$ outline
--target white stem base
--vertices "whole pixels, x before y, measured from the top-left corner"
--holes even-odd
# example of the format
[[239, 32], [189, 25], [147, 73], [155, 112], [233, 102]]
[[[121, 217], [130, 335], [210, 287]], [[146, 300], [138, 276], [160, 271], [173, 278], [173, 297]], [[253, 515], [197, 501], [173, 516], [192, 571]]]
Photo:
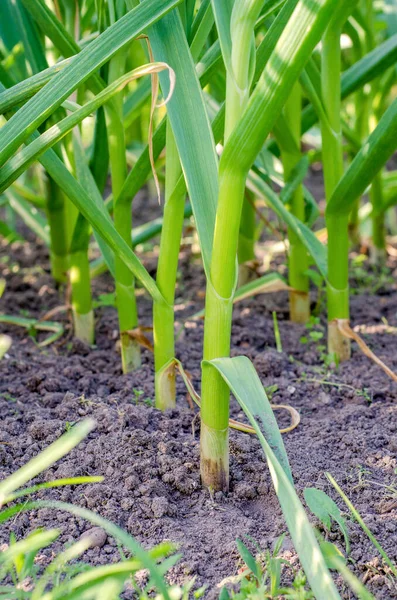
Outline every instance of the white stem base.
[[141, 349], [139, 344], [136, 340], [131, 338], [127, 333], [121, 333], [121, 347], [122, 369], [123, 373], [126, 374], [140, 367], [141, 365]]
[[221, 430], [216, 430], [209, 427], [201, 422], [201, 477], [203, 486], [211, 490], [227, 492], [229, 489], [229, 448], [228, 443], [229, 429]]
[[351, 353], [351, 343], [350, 339], [344, 336], [339, 329], [336, 321], [332, 321], [328, 323], [328, 353], [336, 356], [340, 362], [346, 361], [350, 359]]
[[302, 323], [304, 324], [308, 322], [310, 318], [310, 298], [308, 293], [300, 292], [290, 292], [289, 296], [290, 318], [291, 321], [297, 323]]
[[95, 330], [94, 313], [91, 309], [91, 311], [85, 314], [81, 314], [74, 311], [73, 312], [74, 332], [74, 336], [84, 342], [90, 345], [94, 343], [95, 335]]

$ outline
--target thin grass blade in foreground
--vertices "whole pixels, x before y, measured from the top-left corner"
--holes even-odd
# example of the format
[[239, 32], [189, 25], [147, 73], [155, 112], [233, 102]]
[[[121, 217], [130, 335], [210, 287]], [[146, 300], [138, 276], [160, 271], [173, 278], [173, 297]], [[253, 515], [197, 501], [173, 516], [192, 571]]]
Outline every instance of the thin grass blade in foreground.
[[[99, 515], [87, 509], [63, 502], [55, 501], [31, 501], [26, 503], [15, 505], [0, 512], [0, 524], [23, 512], [31, 510], [37, 510], [41, 508], [53, 509], [67, 512], [81, 519], [84, 519], [103, 529], [136, 557], [141, 563], [143, 568], [148, 569], [153, 582], [166, 600], [170, 600], [168, 590], [158, 566], [150, 553], [143, 549], [137, 541], [130, 535], [122, 529]], [[33, 460], [41, 463], [40, 455]], [[29, 463], [21, 468], [29, 470]]]
[[373, 545], [378, 551], [382, 557], [385, 562], [393, 573], [394, 577], [397, 577], [397, 566], [392, 562], [390, 558], [384, 550], [370, 530], [366, 525], [363, 519], [360, 514], [346, 495], [337, 483], [330, 473], [326, 473], [327, 478], [335, 489], [339, 494], [351, 512], [352, 515], [368, 537]]
[[[326, 565], [312, 528], [291, 480], [288, 462], [281, 462], [279, 457], [280, 447], [275, 436], [279, 429], [269, 425], [267, 413], [270, 406], [262, 385], [250, 361], [245, 357], [215, 359], [209, 362], [204, 362], [203, 368], [216, 368], [218, 372], [232, 392], [257, 434], [265, 454], [275, 490], [277, 495], [294, 545], [315, 597], [319, 600], [340, 600], [340, 596], [337, 591]], [[282, 451], [285, 452], [282, 444]]]
[[40, 454], [7, 478], [0, 482], [0, 506], [6, 497], [49, 467], [72, 450], [76, 446], [95, 428], [95, 422], [91, 419], [87, 419], [78, 424], [56, 441]]

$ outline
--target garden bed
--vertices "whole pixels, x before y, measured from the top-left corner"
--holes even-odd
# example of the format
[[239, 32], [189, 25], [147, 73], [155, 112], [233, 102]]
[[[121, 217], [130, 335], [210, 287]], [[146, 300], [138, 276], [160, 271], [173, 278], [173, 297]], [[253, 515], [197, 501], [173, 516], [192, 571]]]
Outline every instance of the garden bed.
[[[95, 432], [73, 452], [45, 473], [45, 479], [98, 474], [105, 475], [104, 483], [40, 493], [42, 497], [62, 499], [93, 510], [125, 528], [147, 548], [167, 538], [178, 544], [183, 557], [171, 571], [171, 582], [182, 583], [187, 576], [197, 575], [196, 585], [209, 584], [205, 597], [214, 598], [220, 590], [216, 587], [226, 576], [235, 574], [240, 566], [235, 540], [245, 534], [256, 540], [263, 550], [272, 548], [286, 528], [259, 443], [252, 435], [231, 432], [231, 487], [229, 495], [202, 490], [199, 478], [199, 422], [187, 399], [183, 381], [178, 382], [178, 409], [164, 414], [153, 408], [154, 390], [153, 363], [151, 351], [144, 349], [142, 368], [128, 375], [122, 375], [117, 347], [117, 316], [113, 307], [103, 306], [96, 309], [97, 346], [91, 348], [66, 336], [46, 348], [39, 348], [23, 329], [2, 326], [12, 337], [13, 345], [0, 365], [0, 476], [4, 477], [29, 460], [82, 417], [91, 416], [98, 422]], [[286, 295], [279, 293], [246, 300], [235, 306], [231, 355], [243, 354], [251, 358], [273, 403], [293, 405], [301, 414], [301, 424], [293, 431], [283, 436], [299, 494], [312, 485], [327, 492], [339, 502], [323, 473], [329, 471], [346, 492], [393, 561], [397, 559], [397, 390], [392, 381], [353, 346], [353, 360], [333, 371], [323, 364], [323, 324], [314, 324], [310, 329], [288, 322]], [[7, 314], [41, 317], [46, 311], [63, 304], [63, 298], [54, 287], [50, 277], [47, 250], [36, 243], [18, 242], [7, 248], [2, 246], [2, 275], [8, 283], [0, 309]], [[397, 273], [397, 261], [389, 259], [389, 273], [383, 275], [383, 282], [368, 269], [364, 289], [361, 270], [355, 270], [359, 278], [352, 282], [361, 294], [352, 296], [352, 324], [364, 326], [363, 336], [377, 355], [396, 371], [397, 298], [393, 278]], [[198, 389], [203, 327], [201, 321], [184, 320], [201, 308], [204, 282], [199, 263], [187, 244], [182, 250], [181, 267], [184, 286], [177, 291], [177, 327], [186, 322], [177, 342], [177, 354]], [[396, 582], [386, 574], [374, 548], [359, 527], [349, 520], [352, 568], [363, 577], [376, 598], [397, 598]], [[45, 509], [17, 517], [1, 530], [1, 541], [6, 543], [12, 529], [19, 539], [38, 526], [61, 528], [60, 545], [76, 539], [91, 526], [75, 517]], [[118, 559], [118, 549], [112, 539], [102, 540], [82, 558], [93, 565]], [[151, 325], [150, 301], [143, 293], [138, 300], [142, 325]], [[105, 275], [94, 282], [94, 296], [100, 297], [112, 291], [112, 281]], [[288, 536], [280, 552], [298, 568], [298, 562]], [[277, 313], [283, 352], [276, 352], [272, 311]], [[343, 537], [335, 528], [328, 537], [343, 546]], [[232, 401], [232, 417], [244, 420], [238, 406]], [[56, 316], [68, 326], [66, 315]], [[146, 263], [150, 268], [150, 251]]]

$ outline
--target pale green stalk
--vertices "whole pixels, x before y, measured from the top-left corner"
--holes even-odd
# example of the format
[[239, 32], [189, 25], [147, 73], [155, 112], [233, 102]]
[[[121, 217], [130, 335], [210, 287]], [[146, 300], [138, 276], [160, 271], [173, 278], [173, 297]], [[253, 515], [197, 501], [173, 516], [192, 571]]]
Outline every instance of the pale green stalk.
[[239, 274], [238, 285], [241, 286], [248, 282], [252, 277], [253, 270], [249, 263], [255, 259], [256, 222], [255, 197], [253, 193], [247, 189], [245, 195], [242, 210], [239, 235], [238, 252]]
[[[370, 106], [370, 98], [366, 86], [362, 86], [354, 95], [355, 115], [355, 125], [354, 129], [358, 140], [362, 143], [368, 135], [368, 114]], [[358, 198], [355, 202], [349, 217], [349, 238], [354, 246], [358, 246], [360, 242], [359, 219], [359, 210], [362, 198]], [[356, 62], [362, 59], [364, 54], [363, 49], [364, 41], [361, 34], [356, 30], [350, 22], [346, 23], [347, 32], [352, 40], [353, 46], [352, 50]]]
[[[141, 363], [141, 354], [138, 341], [128, 333], [137, 327], [138, 323], [137, 309], [133, 274], [121, 259], [116, 254], [115, 260], [116, 301], [119, 323], [121, 346], [122, 369], [123, 373], [127, 373], [139, 367]], [[117, 199], [121, 191], [127, 175], [127, 168], [122, 109], [122, 92], [106, 106], [106, 113], [110, 168], [111, 172], [113, 197]], [[123, 201], [115, 201], [113, 209], [114, 224], [117, 231], [132, 250], [131, 236], [132, 224], [131, 204], [132, 199], [128, 198]], [[109, 64], [109, 84], [123, 75], [125, 63], [125, 51], [120, 51], [111, 60]]]
[[[328, 126], [322, 124], [322, 143], [323, 165], [326, 201], [329, 201], [335, 188], [343, 175], [343, 154], [341, 128], [341, 87], [340, 83], [341, 71], [341, 56], [340, 39], [342, 31], [342, 19], [332, 20], [324, 35], [322, 43], [322, 66], [321, 73], [322, 95]], [[327, 217], [328, 245], [328, 273], [327, 296], [328, 320], [328, 351], [340, 360], [347, 360], [350, 356], [350, 341], [341, 334], [335, 319], [349, 319], [348, 253], [348, 214], [336, 215]]]
[[[71, 289], [72, 308], [74, 331], [74, 336], [88, 344], [93, 344], [95, 337], [95, 325], [91, 291], [90, 268], [88, 254], [90, 235], [90, 226], [82, 214], [78, 213], [70, 245], [70, 259], [69, 278]], [[86, 171], [88, 171], [84, 149], [81, 141], [79, 128], [76, 128], [72, 137], [72, 150], [71, 159], [75, 176], [78, 181], [84, 185], [86, 181]], [[78, 91], [78, 102], [83, 105], [84, 97], [84, 88], [80, 87]], [[74, 205], [68, 200], [69, 204], [75, 209]]]
[[[308, 269], [308, 255], [305, 247], [294, 231], [290, 227], [288, 231], [289, 247], [289, 284], [294, 290], [289, 292], [290, 318], [293, 322], [304, 323], [308, 321], [310, 314], [309, 279], [306, 273]], [[301, 122], [302, 96], [299, 84], [295, 84], [290, 96], [285, 105], [284, 112], [287, 123], [296, 145], [296, 152], [282, 152], [282, 158], [284, 169], [284, 178], [287, 182], [294, 168], [301, 158], [300, 146], [301, 142]], [[304, 223], [305, 217], [305, 210], [303, 188], [300, 184], [293, 194], [290, 206], [290, 212]]]
[[[231, 24], [232, 47], [231, 62], [231, 69], [227, 73], [226, 100], [225, 127], [225, 143], [248, 103], [251, 82], [250, 59], [254, 54], [254, 26], [261, 7], [259, 2], [254, 0], [240, 4], [235, 3], [232, 15]], [[249, 280], [250, 270], [245, 263], [255, 259], [255, 235], [256, 217], [254, 208], [248, 197], [245, 196], [241, 215], [238, 251], [239, 274], [238, 281], [241, 286]]]
[[46, 189], [46, 210], [50, 235], [50, 254], [51, 274], [57, 284], [66, 283], [69, 264], [68, 256], [69, 240], [66, 217], [65, 199], [62, 191], [49, 175], [47, 176]]
[[[370, 197], [372, 208], [371, 221], [372, 219], [372, 238], [371, 259], [374, 264], [382, 264], [385, 260], [386, 256], [385, 219], [385, 214], [383, 210], [384, 199], [383, 194], [382, 171], [380, 171], [374, 178], [371, 185], [370, 193]], [[367, 48], [368, 52], [372, 51], [375, 47], [375, 16], [373, 4], [373, 0], [366, 0], [365, 5], [365, 13], [367, 25]], [[375, 79], [371, 85], [372, 110], [369, 116], [369, 134], [375, 129], [378, 123], [378, 116], [376, 108], [376, 96], [379, 86], [379, 79]]]
[[[206, 294], [206, 314], [204, 340], [204, 360], [229, 356], [233, 299], [236, 283], [236, 261], [245, 184], [245, 180], [238, 179], [235, 187], [230, 177], [226, 184], [219, 194], [210, 273]], [[208, 367], [203, 367], [203, 397], [201, 413], [201, 475], [204, 486], [227, 491], [229, 484], [229, 463], [228, 440], [229, 394], [227, 385], [215, 370]], [[249, 99], [250, 83], [250, 59], [253, 48], [253, 28], [261, 7], [259, 2], [248, 0], [240, 4], [236, 3], [231, 18], [231, 37], [232, 43], [230, 63], [227, 73], [225, 123], [225, 145], [244, 111]]]
[[383, 182], [382, 177], [382, 172], [379, 172], [372, 181], [370, 192], [370, 196], [372, 207], [372, 211], [371, 215], [372, 221], [372, 241], [373, 245], [371, 249], [371, 261], [375, 264], [381, 264], [385, 261], [386, 255], [386, 234], [384, 204]]
[[90, 345], [94, 342], [94, 315], [92, 307], [92, 300], [90, 282], [89, 264], [87, 248], [84, 248], [70, 253], [70, 269], [69, 274], [72, 291], [72, 306], [74, 329], [74, 336]]
[[[204, 340], [204, 357], [202, 381], [201, 424], [201, 472], [204, 485], [217, 489], [227, 490], [228, 486], [228, 422], [229, 390], [223, 379], [208, 361], [229, 355], [233, 297], [236, 283], [236, 258], [241, 212], [247, 175], [266, 138], [280, 114], [281, 110], [306, 62], [323, 32], [335, 6], [335, 0], [318, 0], [314, 3], [310, 0], [301, 0], [287, 23], [247, 105], [246, 109], [231, 133], [223, 151], [219, 168], [219, 190], [209, 277], [207, 281]], [[243, 1], [237, 5], [244, 10]]]
[[168, 120], [166, 140], [165, 202], [156, 280], [157, 285], [165, 301], [160, 303], [154, 302], [153, 311], [153, 327], [154, 345], [156, 407], [162, 410], [174, 407], [176, 400], [175, 377], [175, 371], [172, 367], [163, 375], [162, 370], [175, 356], [174, 323], [174, 303], [179, 251], [184, 219], [185, 185], [177, 186], [182, 174], [179, 157], [171, 127]]

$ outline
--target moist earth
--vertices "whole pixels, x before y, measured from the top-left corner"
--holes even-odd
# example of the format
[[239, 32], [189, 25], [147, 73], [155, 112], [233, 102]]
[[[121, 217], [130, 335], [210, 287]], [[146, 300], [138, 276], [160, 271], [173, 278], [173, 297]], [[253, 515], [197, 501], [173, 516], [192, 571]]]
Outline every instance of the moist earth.
[[[93, 433], [66, 457], [44, 473], [37, 481], [84, 475], [105, 475], [104, 483], [39, 492], [36, 497], [63, 500], [90, 509], [122, 526], [147, 548], [166, 539], [177, 543], [183, 557], [169, 573], [169, 583], [183, 583], [187, 577], [196, 576], [196, 587], [207, 584], [206, 598], [217, 598], [221, 580], [236, 573], [241, 565], [234, 540], [249, 535], [264, 550], [271, 550], [286, 528], [258, 439], [245, 433], [230, 431], [230, 493], [214, 493], [201, 488], [199, 474], [199, 420], [187, 399], [183, 382], [179, 380], [177, 408], [163, 414], [154, 408], [153, 358], [149, 350], [142, 348], [142, 367], [134, 373], [122, 376], [117, 345], [117, 314], [112, 306], [101, 306], [96, 309], [96, 346], [90, 347], [71, 337], [67, 313], [57, 313], [67, 332], [58, 342], [41, 348], [37, 344], [46, 334], [35, 340], [21, 328], [1, 325], [1, 331], [9, 333], [14, 341], [5, 359], [0, 362], [0, 477], [7, 476], [37, 454], [78, 421], [90, 415], [98, 423]], [[246, 355], [252, 360], [273, 404], [289, 404], [298, 410], [302, 418], [298, 428], [283, 436], [298, 493], [303, 500], [304, 487], [318, 487], [335, 499], [347, 519], [351, 543], [350, 567], [364, 580], [377, 599], [397, 598], [397, 585], [360, 528], [354, 523], [323, 473], [330, 472], [349, 497], [392, 560], [397, 560], [397, 387], [382, 370], [362, 354], [354, 343], [351, 361], [336, 368], [325, 364], [324, 340], [325, 324], [321, 322], [310, 329], [289, 322], [285, 292], [248, 299], [235, 306], [231, 355]], [[367, 344], [392, 370], [397, 371], [396, 338], [397, 326], [396, 259], [389, 258], [387, 270], [380, 274], [353, 269], [351, 308], [352, 326], [358, 326]], [[1, 247], [1, 271], [8, 284], [0, 305], [2, 313], [41, 317], [49, 310], [64, 304], [64, 292], [55, 289], [50, 276], [47, 250], [34, 239]], [[176, 305], [177, 354], [199, 392], [203, 323], [189, 317], [202, 308], [205, 285], [199, 260], [186, 242], [182, 247]], [[46, 508], [19, 515], [0, 530], [1, 542], [7, 543], [11, 528], [19, 539], [37, 527], [57, 527], [63, 532], [55, 547], [43, 551], [44, 559], [91, 528], [90, 524], [73, 516]], [[115, 561], [120, 557], [115, 541], [98, 532], [98, 544], [83, 555], [84, 561], [95, 565]], [[151, 325], [151, 301], [141, 289], [138, 296], [141, 325]], [[114, 291], [110, 277], [104, 274], [94, 282], [94, 297]], [[299, 563], [288, 534], [280, 552], [298, 570]], [[343, 548], [343, 537], [336, 527], [327, 533], [313, 515], [311, 519], [327, 538]], [[277, 312], [283, 352], [276, 351], [272, 311]], [[156, 247], [144, 253], [147, 268], [154, 274]], [[234, 399], [230, 408], [235, 419], [245, 419]], [[355, 597], [336, 579], [343, 598]], [[312, 291], [313, 308], [318, 301], [317, 291]], [[281, 426], [288, 419], [277, 413]]]

